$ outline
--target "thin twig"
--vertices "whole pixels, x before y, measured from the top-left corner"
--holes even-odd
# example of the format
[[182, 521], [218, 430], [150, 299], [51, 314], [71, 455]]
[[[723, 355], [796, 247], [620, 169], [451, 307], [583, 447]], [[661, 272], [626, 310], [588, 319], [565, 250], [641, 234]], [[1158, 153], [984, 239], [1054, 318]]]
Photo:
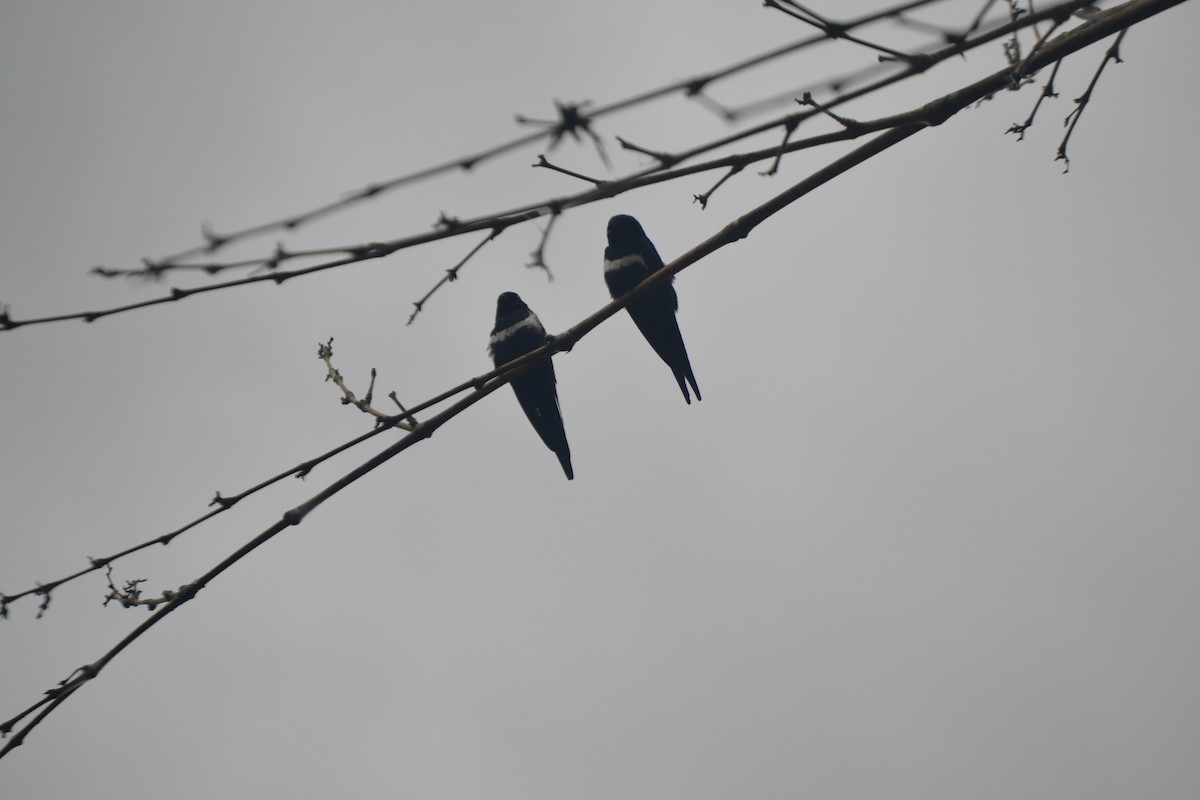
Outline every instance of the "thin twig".
[[1017, 141], [1023, 141], [1026, 132], [1033, 124], [1037, 113], [1044, 100], [1059, 97], [1054, 88], [1054, 83], [1061, 61], [1054, 64], [1048, 79], [1044, 85], [1028, 117], [1024, 123], [1014, 123], [1005, 133], [1014, 133], [1018, 135]]
[[476, 254], [489, 242], [493, 240], [503, 232], [504, 227], [497, 227], [492, 229], [491, 233], [477, 244], [453, 267], [445, 271], [441, 279], [417, 301], [413, 303], [414, 309], [406, 324], [410, 326], [423, 309], [426, 302], [443, 286], [456, 280], [459, 272], [472, 257]]
[[1123, 63], [1119, 53], [1119, 46], [1129, 29], [1125, 28], [1121, 30], [1109, 48], [1083, 94], [1075, 100], [1075, 106], [1063, 121], [1067, 130], [1058, 148], [1055, 160], [1064, 160], [1063, 174], [1069, 172], [1070, 160], [1067, 153], [1068, 143], [1083, 112], [1090, 100], [1091, 96], [1106, 65], [1111, 61], [1115, 63]]
[[345, 405], [350, 405], [374, 417], [378, 420], [387, 420], [391, 425], [407, 430], [411, 430], [411, 425], [405, 422], [397, 422], [393, 420], [393, 415], [387, 414], [372, 407], [373, 392], [377, 375], [376, 371], [373, 367], [370, 372], [370, 382], [366, 393], [361, 399], [349, 388], [339, 370], [335, 368], [332, 362], [333, 354], [332, 336], [327, 342], [318, 344], [318, 357], [325, 363], [327, 371], [325, 379], [335, 384], [342, 393], [341, 403]]
[[541, 269], [545, 272], [548, 281], [553, 281], [553, 275], [548, 264], [545, 259], [545, 249], [547, 245], [551, 231], [555, 223], [559, 219], [560, 214], [551, 214], [545, 226], [541, 231], [539, 242], [536, 248], [530, 254], [531, 260], [525, 265], [529, 268]]
[[735, 165], [730, 167], [729, 171], [718, 180], [708, 191], [701, 194], [693, 194], [693, 201], [701, 206], [701, 210], [706, 210], [708, 202], [716, 191], [719, 188], [730, 178], [742, 171], [745, 165]]
[[868, 48], [884, 54], [895, 60], [911, 63], [915, 61], [914, 56], [859, 38], [848, 33], [845, 26], [831, 21], [806, 8], [793, 0], [764, 0], [763, 5], [780, 11], [821, 30], [831, 39], [842, 39]]
[[543, 154], [539, 154], [537, 162], [532, 165], [535, 168], [544, 168], [570, 176], [591, 183], [597, 187], [605, 185], [606, 181], [581, 174], [556, 165], [548, 161]]

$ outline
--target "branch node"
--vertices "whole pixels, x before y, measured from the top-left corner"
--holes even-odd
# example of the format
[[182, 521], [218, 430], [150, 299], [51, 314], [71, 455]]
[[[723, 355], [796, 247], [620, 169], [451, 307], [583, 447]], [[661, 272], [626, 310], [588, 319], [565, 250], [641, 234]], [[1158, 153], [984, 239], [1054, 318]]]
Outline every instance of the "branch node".
[[226, 244], [230, 240], [230, 236], [223, 236], [216, 233], [212, 228], [209, 223], [206, 222], [201, 225], [201, 231], [203, 238], [207, 241], [206, 250], [209, 252], [214, 252]]
[[209, 504], [211, 506], [217, 506], [224, 510], [230, 508], [238, 502], [239, 497], [229, 498], [223, 497], [218, 490]]
[[662, 168], [668, 169], [676, 164], [681, 160], [678, 156], [659, 151], [650, 150], [639, 146], [617, 135], [616, 139], [622, 148], [628, 150], [649, 156], [657, 160]]
[[605, 185], [606, 181], [594, 178], [556, 165], [548, 161], [544, 154], [539, 154], [537, 163], [530, 165], [536, 168], [544, 168], [589, 182], [598, 187]]
[[453, 233], [459, 230], [462, 224], [460, 219], [456, 217], [448, 216], [444, 211], [440, 211], [438, 218], [433, 227], [436, 229], [441, 229], [449, 233]]
[[290, 526], [294, 526], [299, 525], [307, 514], [307, 510], [303, 506], [299, 506], [284, 513], [281, 519]]
[[418, 422], [413, 414], [409, 412], [399, 400], [396, 391], [391, 391], [388, 396], [397, 406], [401, 412], [401, 418], [409, 422], [414, 428], [418, 426]]
[[841, 125], [850, 132], [855, 133], [861, 132], [865, 126], [860, 122], [856, 120], [838, 115], [823, 105], [819, 103], [812, 97], [811, 93], [806, 91], [801, 98], [796, 100], [799, 105], [813, 108], [829, 117]]
[[701, 205], [702, 210], [706, 209], [707, 203], [711, 197], [720, 186], [730, 178], [744, 169], [747, 164], [743, 161], [731, 166], [729, 171], [721, 178], [705, 193], [698, 195], [693, 195], [693, 201]]

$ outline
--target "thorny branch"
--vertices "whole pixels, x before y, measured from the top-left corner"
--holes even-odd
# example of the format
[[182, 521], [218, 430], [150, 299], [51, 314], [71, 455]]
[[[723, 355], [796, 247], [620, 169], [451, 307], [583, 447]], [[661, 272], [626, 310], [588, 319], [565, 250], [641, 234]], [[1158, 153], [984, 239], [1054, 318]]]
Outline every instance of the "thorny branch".
[[[204, 243], [154, 261], [164, 269], [178, 268], [182, 260], [212, 253], [228, 245], [276, 231], [293, 231], [319, 218], [325, 217], [382, 194], [435, 176], [459, 170], [469, 171], [479, 164], [548, 138], [553, 143], [569, 132], [579, 139], [576, 130], [568, 131], [561, 103], [554, 101], [561, 111], [559, 123], [543, 123], [543, 129], [493, 146], [487, 149], [348, 192], [339, 200], [296, 214], [218, 235], [207, 224], [201, 227]], [[746, 71], [828, 40], [825, 34], [806, 38], [756, 55], [708, 73], [677, 81], [595, 108], [586, 116], [587, 122], [675, 95], [700, 98], [705, 88]], [[947, 0], [908, 0], [896, 5], [866, 14], [841, 24], [841, 30], [848, 31], [900, 16], [907, 12]]]
[[[685, 167], [663, 169], [658, 165], [615, 181], [601, 182], [593, 188], [574, 195], [527, 205], [469, 220], [443, 218], [433, 231], [384, 242], [377, 242], [353, 248], [334, 248], [338, 252], [353, 252], [349, 256], [306, 267], [251, 276], [242, 279], [184, 289], [174, 288], [165, 296], [98, 311], [80, 312], [21, 320], [13, 319], [7, 311], [0, 313], [0, 331], [31, 325], [78, 319], [89, 322], [108, 316], [181, 300], [196, 295], [267, 281], [279, 285], [291, 279], [389, 255], [399, 250], [479, 230], [499, 230], [552, 214], [614, 197], [632, 190], [715, 169], [726, 169], [837, 141], [849, 140], [887, 127], [890, 123], [873, 126], [863, 122], [862, 127], [798, 140], [784, 146], [723, 157]], [[1073, 12], [1088, 5], [1088, 0], [1068, 0], [983, 32], [968, 41], [947, 46], [927, 56], [922, 62], [827, 101], [823, 105], [823, 111], [919, 74], [931, 66], [1041, 21], [1068, 17]], [[794, 126], [820, 112], [806, 109], [672, 155], [673, 163], [691, 160], [697, 156], [781, 126]], [[1023, 75], [1036, 68], [1031, 65], [1045, 63], [1036, 57], [1022, 61]], [[444, 278], [435, 289], [451, 282]], [[417, 302], [421, 305], [429, 299], [428, 295]], [[711, 189], [704, 197], [711, 199]]]
[[846, 30], [846, 26], [831, 21], [806, 8], [793, 0], [764, 0], [764, 5], [778, 10], [824, 32], [830, 39], [843, 39], [879, 52], [895, 60], [910, 63], [916, 62], [916, 57], [851, 35]]
[[413, 303], [414, 309], [406, 324], [410, 326], [422, 310], [426, 302], [443, 286], [456, 280], [459, 272], [472, 257], [476, 254], [489, 242], [493, 240], [503, 232], [504, 227], [495, 227], [489, 236], [482, 240], [474, 247], [453, 267], [447, 270], [440, 280], [421, 298]]

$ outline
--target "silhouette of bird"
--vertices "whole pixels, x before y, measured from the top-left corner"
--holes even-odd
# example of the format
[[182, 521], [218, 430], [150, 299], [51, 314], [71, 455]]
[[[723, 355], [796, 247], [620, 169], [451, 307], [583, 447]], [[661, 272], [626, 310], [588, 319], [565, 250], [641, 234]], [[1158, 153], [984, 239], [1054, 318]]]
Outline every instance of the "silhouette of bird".
[[[691, 385], [698, 402], [701, 396], [676, 319], [678, 300], [671, 280], [660, 288], [630, 303], [626, 308], [638, 328], [657, 354], [671, 369], [686, 401], [691, 403], [687, 385]], [[664, 263], [638, 221], [630, 215], [616, 215], [609, 220], [607, 228], [608, 245], [604, 257], [604, 277], [612, 298], [618, 299], [631, 291], [642, 281], [662, 268]]]
[[[548, 359], [514, 378], [511, 384], [518, 401], [529, 421], [547, 447], [556, 454], [568, 481], [574, 478], [570, 454], [556, 391], [556, 379], [552, 361]], [[498, 296], [496, 322], [489, 341], [489, 351], [497, 368], [539, 347], [545, 342], [546, 332], [539, 319], [516, 293], [504, 292]]]

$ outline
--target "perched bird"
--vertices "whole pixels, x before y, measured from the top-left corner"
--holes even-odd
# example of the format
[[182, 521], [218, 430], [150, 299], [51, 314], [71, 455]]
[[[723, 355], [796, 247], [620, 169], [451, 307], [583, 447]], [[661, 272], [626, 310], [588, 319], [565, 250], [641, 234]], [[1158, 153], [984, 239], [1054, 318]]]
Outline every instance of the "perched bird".
[[[551, 360], [547, 360], [513, 378], [511, 384], [520, 406], [545, 445], [556, 454], [568, 480], [574, 478], [569, 449], [558, 402], [554, 368]], [[496, 322], [489, 341], [489, 352], [498, 368], [539, 347], [545, 342], [546, 332], [538, 318], [516, 293], [504, 292], [498, 296]]]
[[[671, 281], [660, 288], [630, 303], [626, 308], [639, 330], [661, 359], [670, 367], [687, 403], [692, 403], [686, 384], [690, 384], [699, 402], [701, 396], [676, 319], [678, 300]], [[618, 299], [631, 291], [642, 281], [663, 267], [663, 261], [635, 218], [628, 215], [616, 215], [609, 220], [607, 228], [608, 245], [604, 257], [604, 276], [612, 298]]]

